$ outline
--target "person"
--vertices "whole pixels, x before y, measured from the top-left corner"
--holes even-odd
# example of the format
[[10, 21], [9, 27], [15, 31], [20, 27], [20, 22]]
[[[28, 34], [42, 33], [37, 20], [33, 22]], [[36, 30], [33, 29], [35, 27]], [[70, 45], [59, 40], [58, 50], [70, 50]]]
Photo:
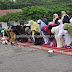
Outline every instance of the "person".
[[39, 35], [40, 31], [41, 31], [38, 23], [32, 20], [31, 20], [27, 23], [30, 24], [32, 33], [32, 36], [35, 43], [35, 35], [34, 37], [35, 34]]
[[45, 15], [43, 17], [42, 15], [42, 20], [46, 25], [50, 24], [48, 22], [48, 20]]
[[16, 37], [15, 39], [15, 33], [13, 31], [12, 33], [12, 29], [8, 29], [9, 34], [10, 32], [11, 42], [15, 41]]
[[1, 31], [4, 29], [0, 27], [0, 34], [2, 38], [3, 34]]
[[69, 11], [66, 11], [66, 15], [64, 16], [63, 23], [70, 23], [70, 19], [71, 19], [69, 15]]
[[65, 11], [61, 11], [61, 19], [63, 22], [64, 16], [66, 16], [66, 12]]
[[8, 28], [5, 28], [4, 31], [4, 35], [7, 39], [8, 37], [9, 39], [10, 35], [8, 31]]
[[64, 39], [63, 37], [59, 38], [58, 39], [58, 35], [61, 29], [62, 29], [62, 24], [63, 26], [62, 20], [58, 20], [58, 26], [52, 28], [51, 30], [52, 34], [53, 32], [57, 43], [57, 47], [63, 47], [63, 43]]
[[[71, 41], [72, 43], [72, 38], [71, 37], [68, 33], [66, 29], [65, 31], [63, 28], [63, 24], [62, 20], [59, 20], [59, 21], [61, 25], [59, 29], [59, 30], [58, 38], [60, 38], [64, 37], [64, 41], [65, 45], [64, 47], [70, 47]], [[64, 45], [64, 44], [63, 43], [63, 45]]]
[[27, 35], [31, 35], [31, 29], [28, 28], [30, 27], [26, 27], [25, 29], [26, 37], [28, 38], [28, 42], [31, 43], [31, 37]]
[[41, 33], [45, 43], [43, 43], [47, 45], [49, 42], [49, 37], [47, 36], [48, 34], [44, 29], [44, 28], [46, 25], [43, 21], [39, 19], [37, 22], [39, 24], [41, 31]]
[[68, 31], [68, 35], [69, 33], [72, 38], [72, 20], [71, 18], [70, 21], [71, 23], [66, 23], [63, 25], [63, 29]]
[[53, 24], [57, 24], [58, 20], [59, 20], [58, 16], [59, 15], [55, 13], [53, 16]]
[[51, 47], [56, 46], [56, 41], [54, 37], [54, 34], [52, 33], [51, 32], [52, 27], [56, 26], [58, 24], [49, 24], [51, 25], [46, 25], [44, 28], [44, 30], [48, 32], [48, 33], [50, 44]]

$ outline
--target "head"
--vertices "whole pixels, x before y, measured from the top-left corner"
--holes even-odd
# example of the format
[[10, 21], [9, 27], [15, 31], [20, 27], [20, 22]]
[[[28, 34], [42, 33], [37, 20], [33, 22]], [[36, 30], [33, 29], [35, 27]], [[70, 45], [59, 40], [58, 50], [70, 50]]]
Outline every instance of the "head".
[[27, 34], [31, 34], [31, 31], [28, 26], [27, 28], [26, 26], [25, 31]]
[[63, 24], [62, 20], [58, 20], [58, 25], [59, 25]]
[[66, 15], [66, 12], [65, 11], [61, 11], [61, 16], [64, 15]]
[[40, 19], [36, 22], [39, 24], [41, 24], [41, 20]]
[[44, 16], [43, 14], [42, 18], [46, 18], [45, 14]]
[[27, 23], [31, 25], [35, 22], [32, 20], [31, 20]]
[[65, 11], [67, 12], [65, 13], [69, 15], [70, 12], [69, 11]]
[[58, 18], [58, 14], [55, 13], [53, 16], [53, 18]]

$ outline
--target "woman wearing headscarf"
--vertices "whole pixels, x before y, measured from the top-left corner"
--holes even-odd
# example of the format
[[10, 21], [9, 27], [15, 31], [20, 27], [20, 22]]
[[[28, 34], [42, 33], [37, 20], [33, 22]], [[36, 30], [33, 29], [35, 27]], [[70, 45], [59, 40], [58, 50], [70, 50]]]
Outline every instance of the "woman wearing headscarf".
[[68, 34], [67, 30], [64, 30], [63, 27], [63, 23], [60, 19], [59, 21], [61, 24], [60, 28], [59, 26], [59, 31], [58, 38], [60, 38], [64, 37], [65, 46], [70, 47], [70, 45], [72, 41], [72, 37]]
[[30, 24], [32, 33], [33, 40], [35, 41], [35, 36], [33, 35], [41, 33], [39, 32], [41, 31], [38, 23], [32, 20], [31, 21], [30, 20], [28, 24]]
[[8, 29], [8, 31], [10, 34], [11, 40], [12, 42], [15, 41], [15, 34], [16, 33], [12, 32], [12, 29]]
[[8, 30], [8, 28], [5, 28], [4, 31], [4, 36], [8, 38], [10, 37]]
[[44, 30], [48, 32], [48, 33], [50, 44], [51, 47], [56, 46], [56, 41], [54, 37], [54, 34], [52, 33], [51, 32], [52, 27], [56, 26], [58, 24], [49, 24], [51, 25], [46, 25], [44, 29]]
[[42, 36], [46, 45], [47, 44], [49, 43], [49, 39], [48, 34], [44, 29], [44, 28], [46, 25], [43, 21], [39, 19], [37, 22], [39, 24], [41, 31]]
[[64, 16], [66, 16], [66, 12], [65, 11], [61, 11], [61, 19], [63, 22]]
[[51, 30], [52, 34], [53, 32], [57, 43], [57, 47], [62, 47], [63, 46], [63, 42], [64, 38], [63, 37], [59, 38], [58, 35], [60, 31], [61, 30], [63, 25], [62, 20], [58, 20], [58, 25], [60, 26], [53, 27]]
[[59, 20], [58, 16], [59, 15], [55, 13], [53, 16], [53, 24], [57, 24], [58, 20]]

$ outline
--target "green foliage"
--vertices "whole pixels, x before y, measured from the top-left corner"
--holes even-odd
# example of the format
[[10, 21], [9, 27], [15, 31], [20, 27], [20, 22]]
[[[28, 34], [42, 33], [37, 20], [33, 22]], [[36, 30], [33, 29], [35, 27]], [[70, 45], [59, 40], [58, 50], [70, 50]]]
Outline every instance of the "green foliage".
[[[33, 19], [34, 20], [41, 19], [43, 15], [49, 16], [47, 15], [49, 15], [48, 12], [49, 10], [48, 9], [36, 6], [37, 7], [31, 6], [33, 7], [26, 7], [22, 9], [24, 11], [20, 12], [12, 13], [8, 13], [5, 15], [0, 17], [0, 21], [6, 21], [11, 20], [9, 21], [13, 20], [17, 21], [20, 20], [24, 20]], [[50, 12], [51, 12], [51, 11], [50, 10]]]
[[61, 15], [60, 16], [61, 12], [61, 11], [65, 11], [69, 10], [70, 12], [70, 16], [72, 13], [72, 0], [16, 0], [16, 2], [15, 2], [8, 0], [0, 0], [0, 9], [17, 9], [21, 8], [23, 11], [22, 12], [10, 13], [9, 13], [5, 15], [0, 17], [0, 21], [4, 21], [13, 20], [17, 21], [18, 20], [24, 20], [33, 19], [34, 20], [41, 19], [43, 14], [44, 15], [45, 15], [50, 18], [51, 21], [54, 13], [58, 13], [60, 17]]

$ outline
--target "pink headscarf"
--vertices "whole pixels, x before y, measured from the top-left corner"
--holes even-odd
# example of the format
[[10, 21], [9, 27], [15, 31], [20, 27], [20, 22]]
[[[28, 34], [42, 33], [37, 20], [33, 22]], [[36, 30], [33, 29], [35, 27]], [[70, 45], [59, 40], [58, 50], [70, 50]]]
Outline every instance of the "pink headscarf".
[[55, 13], [54, 16], [53, 20], [53, 24], [55, 24], [55, 20], [58, 18], [58, 14]]

